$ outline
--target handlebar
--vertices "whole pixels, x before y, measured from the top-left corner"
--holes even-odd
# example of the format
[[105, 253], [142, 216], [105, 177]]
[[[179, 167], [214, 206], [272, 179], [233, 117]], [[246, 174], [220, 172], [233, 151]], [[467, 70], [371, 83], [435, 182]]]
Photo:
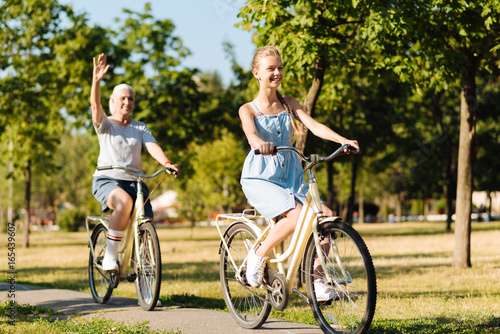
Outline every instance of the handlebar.
[[[341, 155], [346, 154], [352, 153], [357, 154], [361, 151], [351, 145], [345, 144], [340, 147], [335, 151], [331, 154], [325, 157], [321, 157], [316, 154], [312, 154], [308, 157], [302, 154], [297, 148], [290, 146], [275, 146], [273, 153], [274, 155], [279, 151], [283, 151], [287, 150], [292, 151], [297, 154], [300, 159], [308, 163], [308, 168], [318, 164], [318, 163], [327, 161], [337, 157]], [[259, 149], [254, 150], [254, 154], [259, 155], [261, 154]]]
[[169, 167], [164, 167], [154, 173], [154, 174], [150, 175], [138, 174], [134, 174], [128, 169], [122, 166], [115, 165], [111, 165], [109, 166], [99, 166], [96, 168], [98, 171], [114, 169], [119, 169], [123, 170], [128, 174], [133, 177], [137, 179], [142, 178], [142, 179], [155, 177], [162, 172], [166, 170], [167, 170], [172, 174], [176, 176], [178, 175], [176, 171], [173, 169]]

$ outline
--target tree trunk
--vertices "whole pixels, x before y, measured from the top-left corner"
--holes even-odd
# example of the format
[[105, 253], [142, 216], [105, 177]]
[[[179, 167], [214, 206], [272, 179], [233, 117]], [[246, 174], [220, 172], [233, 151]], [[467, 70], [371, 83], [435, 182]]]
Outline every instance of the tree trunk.
[[356, 196], [355, 187], [357, 176], [357, 168], [358, 164], [356, 159], [352, 159], [352, 164], [351, 185], [349, 200], [348, 201], [348, 208], [347, 213], [346, 222], [352, 225], [353, 221], [353, 215], [355, 199]]
[[454, 212], [453, 207], [453, 198], [452, 187], [454, 184], [451, 173], [451, 171], [447, 171], [447, 176], [445, 181], [446, 185], [446, 214], [447, 218], [446, 223], [446, 231], [451, 231], [452, 220], [452, 216]]
[[333, 211], [334, 215], [339, 215], [338, 206], [337, 204], [336, 206], [336, 195], [334, 183], [334, 175], [335, 173], [334, 169], [333, 162], [334, 161], [330, 160], [326, 162], [327, 170], [327, 190], [326, 205]]
[[447, 158], [444, 176], [444, 180], [445, 184], [444, 189], [446, 201], [446, 206], [445, 210], [447, 218], [446, 223], [446, 231], [451, 231], [452, 220], [452, 216], [454, 212], [453, 207], [453, 199], [454, 195], [453, 189], [456, 189], [456, 185], [453, 177], [454, 173], [453, 156], [453, 150], [450, 143], [446, 143]]
[[10, 175], [8, 182], [8, 200], [7, 219], [8, 223], [15, 223], [14, 221], [13, 200], [14, 193], [13, 184], [13, 177], [12, 175], [14, 171], [13, 158], [12, 160], [13, 142], [11, 139], [8, 146], [10, 158], [9, 161], [9, 166], [8, 171]]
[[364, 210], [364, 193], [362, 188], [361, 188], [359, 193], [358, 210], [358, 214], [359, 222], [360, 224], [364, 224], [364, 215], [365, 217]]
[[[315, 105], [321, 92], [322, 87], [324, 79], [324, 75], [326, 70], [326, 62], [324, 56], [320, 56], [316, 59], [315, 68], [315, 72], [313, 80], [310, 88], [303, 104], [303, 110], [312, 117], [314, 117], [314, 113]], [[299, 130], [295, 135], [295, 145], [301, 152], [305, 152], [308, 129], [301, 123], [298, 124]]]
[[458, 268], [466, 268], [471, 267], [470, 251], [471, 249], [471, 218], [472, 200], [473, 182], [474, 148], [474, 144], [476, 133], [476, 110], [477, 106], [475, 76], [475, 66], [471, 65], [466, 70], [462, 76], [461, 85], [462, 85], [461, 100], [461, 116], [458, 159], [457, 180], [456, 215], [454, 246], [453, 267]]
[[492, 204], [493, 204], [492, 201], [491, 191], [488, 191], [488, 204], [489, 202], [487, 213], [488, 211], [488, 221], [489, 223], [492, 219], [491, 220]]
[[404, 196], [402, 190], [399, 190], [398, 195], [397, 193], [397, 198], [396, 215], [397, 219], [396, 221], [400, 223], [402, 222], [403, 211], [402, 209]]
[[23, 248], [29, 248], [29, 242], [30, 222], [31, 218], [30, 211], [30, 201], [31, 179], [31, 160], [28, 160], [27, 165], [25, 169], [25, 213], [24, 217], [23, 240]]

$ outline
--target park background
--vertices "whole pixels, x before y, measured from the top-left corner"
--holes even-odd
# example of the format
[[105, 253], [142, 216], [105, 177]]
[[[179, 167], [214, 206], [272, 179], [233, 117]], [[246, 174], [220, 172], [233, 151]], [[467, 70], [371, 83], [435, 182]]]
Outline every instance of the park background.
[[[393, 234], [446, 236], [447, 249], [438, 251], [447, 275], [464, 275], [473, 281], [485, 272], [490, 273], [477, 290], [462, 282], [472, 299], [478, 294], [485, 306], [498, 304], [498, 291], [486, 283], [499, 280], [498, 266], [490, 261], [499, 255], [482, 243], [471, 243], [474, 228], [483, 232], [487, 238], [497, 235], [499, 176], [499, 75], [500, 1], [493, 1], [345, 1], [219, 1], [210, 2], [226, 14], [234, 12], [237, 28], [251, 33], [253, 48], [270, 44], [280, 48], [286, 71], [281, 93], [295, 96], [312, 116], [345, 136], [359, 140], [363, 152], [359, 155], [342, 158], [318, 171], [323, 199], [339, 215], [362, 232], [386, 238]], [[212, 44], [212, 48], [222, 50], [224, 57], [218, 60], [232, 71], [230, 76], [188, 64], [190, 52], [178, 34], [173, 18], [158, 15], [154, 4], [144, 4], [141, 10], [124, 9], [116, 2], [116, 20], [111, 27], [90, 21], [85, 11], [57, 1], [1, 1], [0, 143], [2, 163], [0, 167], [0, 227], [5, 230], [8, 221], [16, 221], [19, 252], [27, 252], [52, 224], [67, 232], [81, 230], [85, 215], [99, 213], [99, 206], [91, 193], [91, 181], [99, 149], [90, 118], [89, 102], [93, 55], [106, 52], [111, 68], [102, 88], [104, 109], [113, 86], [124, 81], [134, 87], [137, 103], [133, 117], [146, 123], [172, 160], [182, 166], [182, 178], [167, 178], [154, 193], [153, 199], [171, 190], [177, 197], [170, 211], [157, 212], [160, 222], [168, 226], [188, 225], [192, 239], [200, 225], [209, 225], [215, 213], [241, 210], [247, 205], [239, 184], [240, 169], [248, 149], [238, 116], [238, 107], [254, 97], [259, 90], [247, 60], [240, 62], [231, 40]], [[337, 148], [301, 130], [296, 136], [296, 145], [305, 152], [324, 155]], [[481, 331], [498, 328], [498, 310], [467, 317]], [[152, 172], [159, 166], [144, 155], [145, 172]], [[464, 297], [462, 290], [447, 292], [446, 298]], [[475, 263], [470, 259], [476, 250], [481, 254]]]

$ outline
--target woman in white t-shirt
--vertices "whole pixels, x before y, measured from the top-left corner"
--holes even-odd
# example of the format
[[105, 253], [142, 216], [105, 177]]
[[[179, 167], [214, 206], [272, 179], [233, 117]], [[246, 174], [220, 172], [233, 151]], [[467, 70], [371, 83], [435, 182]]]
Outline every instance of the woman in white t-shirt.
[[[147, 127], [144, 123], [134, 120], [130, 116], [134, 108], [134, 92], [132, 88], [124, 83], [115, 87], [109, 101], [111, 117], [106, 115], [101, 104], [100, 83], [110, 67], [106, 64], [107, 56], [101, 53], [97, 59], [93, 59], [94, 65], [91, 97], [92, 121], [99, 139], [100, 151], [97, 166], [118, 165], [126, 167], [134, 173], [142, 174], [142, 166], [141, 151], [143, 147], [162, 165], [173, 169], [180, 175], [180, 167], [172, 164]], [[136, 181], [122, 170], [95, 171], [93, 182], [93, 195], [100, 201], [103, 211], [114, 210], [111, 215], [107, 237], [107, 247], [103, 262], [103, 269], [107, 271], [113, 271], [118, 269], [116, 258], [118, 248], [134, 205], [136, 194]], [[146, 216], [154, 217], [149, 200], [144, 207]], [[144, 195], [147, 199], [149, 192], [146, 185], [143, 186]]]

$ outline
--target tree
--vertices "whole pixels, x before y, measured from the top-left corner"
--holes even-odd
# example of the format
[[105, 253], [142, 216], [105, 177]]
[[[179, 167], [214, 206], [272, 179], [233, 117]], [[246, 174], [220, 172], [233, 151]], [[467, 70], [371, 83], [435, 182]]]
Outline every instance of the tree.
[[[243, 19], [239, 25], [247, 30], [255, 29], [254, 40], [257, 46], [273, 45], [281, 51], [285, 69], [285, 82], [287, 93], [297, 94], [304, 97], [302, 104], [304, 111], [313, 116], [317, 102], [323, 86], [325, 75], [330, 67], [344, 68], [346, 70], [358, 62], [361, 52], [356, 43], [356, 35], [369, 11], [366, 7], [356, 6], [356, 1], [340, 2], [324, 0], [304, 1], [287, 1], [271, 2], [264, 0], [258, 0], [241, 8], [240, 15]], [[306, 147], [307, 129], [300, 124], [300, 130], [296, 135], [296, 146], [303, 152]]]
[[54, 171], [55, 165], [51, 155], [57, 147], [65, 122], [61, 112], [65, 108], [72, 110], [78, 106], [82, 111], [82, 75], [82, 55], [86, 54], [102, 39], [86, 26], [86, 20], [83, 15], [75, 16], [71, 8], [60, 4], [54, 0], [32, 1], [7, 0], [2, 2], [0, 9], [0, 42], [2, 46], [0, 57], [0, 64], [4, 71], [0, 79], [1, 103], [0, 126], [4, 129], [0, 138], [1, 144], [5, 146], [12, 142], [15, 148], [9, 155], [2, 158], [13, 161], [14, 170], [9, 177], [18, 177], [24, 174], [25, 184], [23, 247], [29, 247], [29, 230], [31, 207], [32, 170], [36, 167], [39, 172], [50, 173]]
[[59, 24], [64, 12], [68, 9], [51, 0], [39, 1], [12, 1], [4, 1], [0, 9], [1, 15], [0, 21], [2, 50], [0, 63], [7, 72], [0, 80], [0, 91], [2, 91], [2, 104], [1, 123], [5, 125], [5, 130], [2, 134], [2, 143], [12, 141], [15, 147], [10, 158], [14, 163], [16, 175], [23, 171], [25, 178], [25, 214], [23, 232], [23, 247], [29, 247], [29, 240], [31, 175], [32, 167], [55, 149], [58, 141], [58, 134], [62, 129], [62, 118], [59, 112], [59, 105], [57, 86], [57, 77], [53, 62], [54, 56], [51, 40], [60, 33]]
[[245, 156], [245, 150], [241, 147], [241, 143], [233, 134], [226, 132], [220, 138], [213, 141], [202, 144], [191, 143], [190, 148], [190, 156], [188, 168], [192, 170], [191, 175], [188, 179], [184, 181], [184, 191], [179, 194], [180, 199], [183, 204], [182, 211], [184, 216], [190, 221], [193, 226], [196, 221], [210, 219], [210, 214], [216, 211], [231, 211], [231, 209], [241, 203], [244, 197], [239, 182], [242, 167]]
[[500, 36], [500, 2], [496, 0], [443, 2], [444, 1], [397, 1], [381, 2], [379, 7], [372, 12], [365, 29], [368, 44], [376, 51], [386, 56], [382, 61], [378, 60], [377, 66], [390, 69], [399, 75], [402, 80], [413, 81], [418, 85], [426, 84], [439, 89], [445, 89], [451, 84], [459, 80], [461, 88], [461, 113], [457, 181], [457, 204], [455, 235], [455, 244], [453, 266], [459, 268], [470, 267], [471, 202], [473, 186], [473, 170], [475, 154], [476, 120], [478, 107], [476, 95], [476, 78], [479, 70], [484, 69], [491, 71], [499, 70], [495, 63], [498, 58], [495, 52], [495, 47]]
[[[111, 66], [109, 84], [113, 86], [125, 82], [134, 88], [137, 104], [134, 110], [134, 118], [146, 122], [157, 140], [172, 159], [177, 161], [178, 157], [175, 152], [185, 150], [188, 142], [201, 136], [197, 131], [200, 127], [199, 106], [208, 97], [199, 91], [195, 78], [198, 73], [196, 69], [181, 68], [181, 62], [190, 52], [183, 44], [181, 39], [174, 34], [175, 27], [171, 20], [158, 20], [153, 17], [151, 5], [147, 2], [142, 13], [124, 9], [125, 19], [117, 21], [122, 25], [111, 37], [116, 43], [108, 57]], [[103, 92], [103, 96], [111, 94], [110, 88], [107, 94]]]

